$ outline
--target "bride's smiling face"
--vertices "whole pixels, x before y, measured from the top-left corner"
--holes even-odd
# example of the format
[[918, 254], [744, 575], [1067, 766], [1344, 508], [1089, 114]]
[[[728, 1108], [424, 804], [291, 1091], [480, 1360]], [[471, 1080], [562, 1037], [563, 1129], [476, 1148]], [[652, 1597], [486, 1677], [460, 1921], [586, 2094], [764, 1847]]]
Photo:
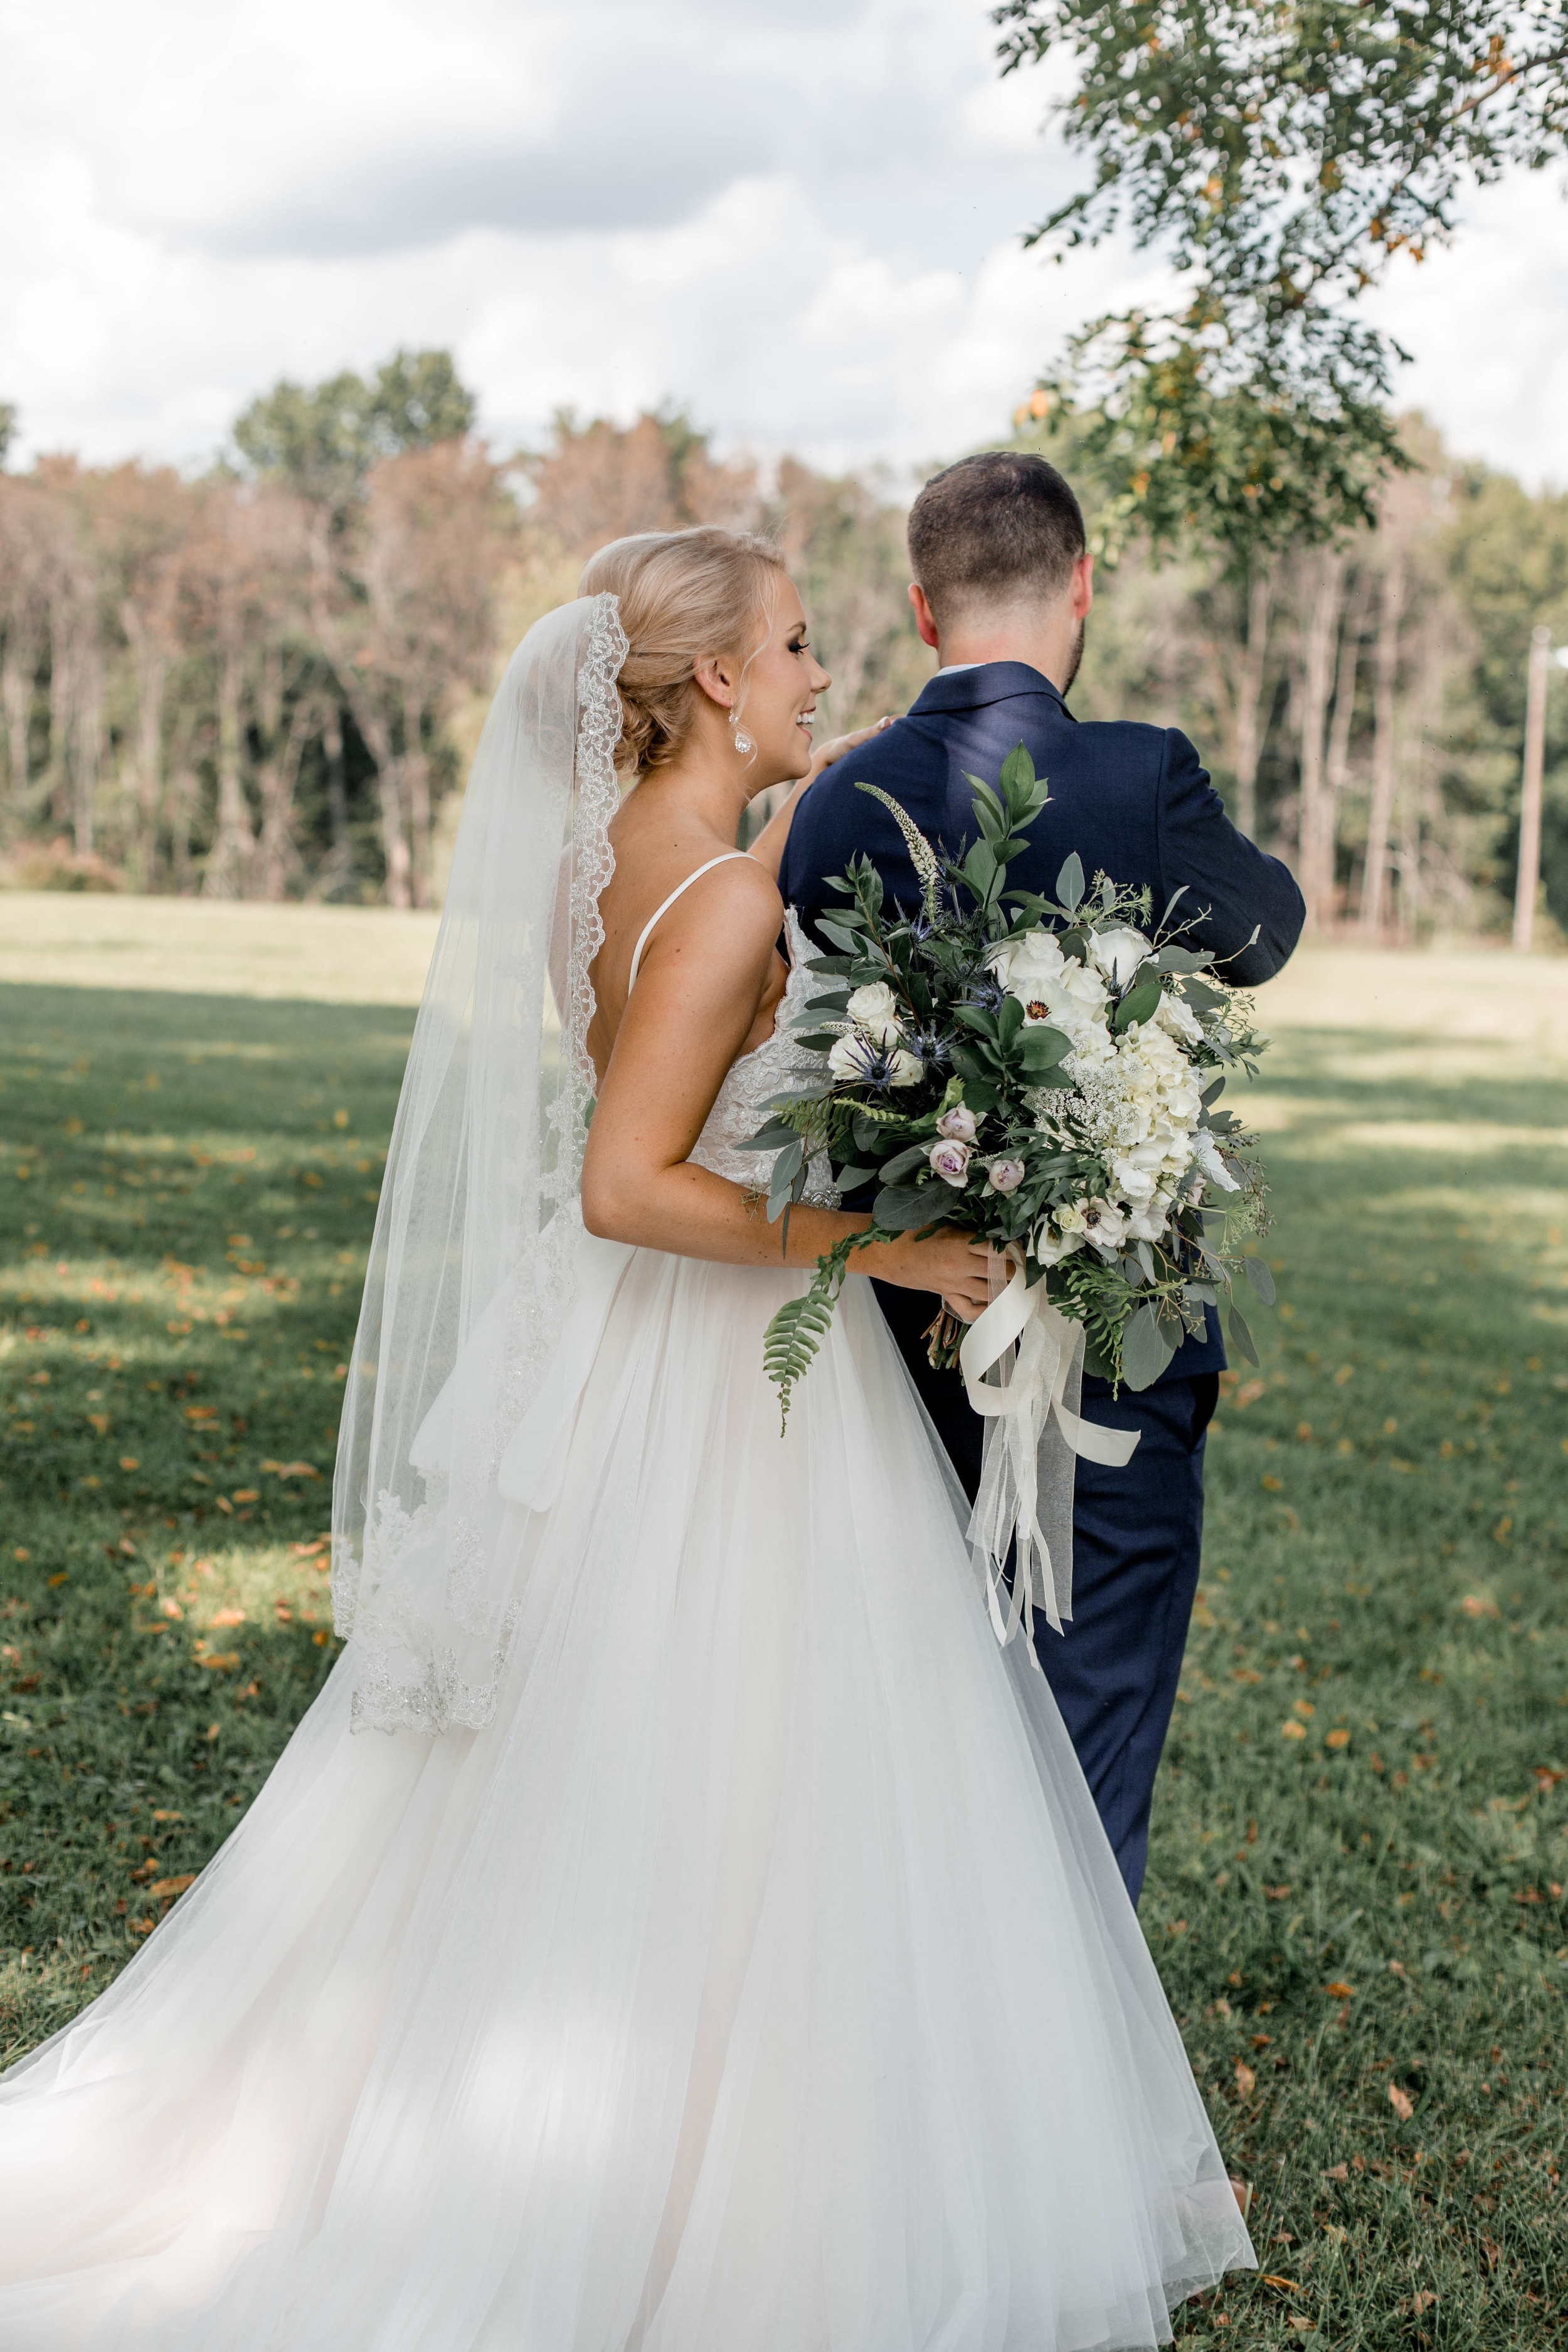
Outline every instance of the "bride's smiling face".
[[740, 754], [747, 798], [777, 783], [806, 776], [813, 760], [812, 723], [817, 698], [832, 683], [810, 647], [805, 611], [794, 584], [781, 573], [765, 641], [748, 662], [724, 657], [697, 666], [698, 681], [722, 709], [727, 730], [732, 713], [742, 734], [751, 739], [755, 752]]

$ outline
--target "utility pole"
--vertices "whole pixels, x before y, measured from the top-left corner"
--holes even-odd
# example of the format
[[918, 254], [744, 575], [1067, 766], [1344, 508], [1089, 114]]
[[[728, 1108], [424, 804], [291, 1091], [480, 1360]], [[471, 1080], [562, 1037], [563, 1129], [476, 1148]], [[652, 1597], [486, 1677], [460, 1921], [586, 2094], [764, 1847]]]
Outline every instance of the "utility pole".
[[1532, 630], [1529, 675], [1519, 855], [1512, 942], [1515, 951], [1528, 953], [1532, 946], [1533, 921], [1539, 881], [1547, 685], [1551, 632], [1546, 625], [1538, 625]]

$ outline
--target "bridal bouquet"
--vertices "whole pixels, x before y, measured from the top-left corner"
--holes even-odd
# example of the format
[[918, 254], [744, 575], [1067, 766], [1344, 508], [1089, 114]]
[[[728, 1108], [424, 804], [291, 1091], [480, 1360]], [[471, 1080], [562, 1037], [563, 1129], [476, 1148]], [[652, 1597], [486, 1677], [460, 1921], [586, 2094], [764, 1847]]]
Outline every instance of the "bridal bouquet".
[[[1186, 1333], [1202, 1336], [1205, 1308], [1226, 1297], [1230, 1340], [1246, 1360], [1258, 1360], [1234, 1292], [1238, 1276], [1272, 1301], [1272, 1277], [1246, 1244], [1266, 1228], [1265, 1190], [1249, 1136], [1216, 1103], [1228, 1074], [1264, 1049], [1248, 1000], [1211, 975], [1212, 954], [1183, 943], [1192, 921], [1174, 922], [1180, 890], [1153, 923], [1150, 896], [1098, 875], [1089, 888], [1076, 853], [1062, 866], [1053, 900], [1006, 887], [1007, 865], [1026, 847], [1021, 833], [1049, 798], [1022, 743], [1005, 762], [996, 791], [971, 775], [978, 835], [960, 865], [937, 853], [891, 796], [864, 782], [901, 826], [924, 896], [917, 912], [886, 908], [879, 876], [862, 855], [832, 885], [847, 903], [817, 924], [835, 951], [812, 960], [822, 990], [809, 1004], [801, 1042], [822, 1055], [821, 1087], [778, 1098], [749, 1150], [775, 1152], [767, 1213], [786, 1219], [814, 1158], [827, 1153], [841, 1193], [876, 1185], [870, 1227], [824, 1255], [807, 1293], [778, 1311], [765, 1335], [765, 1362], [785, 1411], [826, 1329], [853, 1252], [866, 1244], [947, 1222], [984, 1238], [1014, 1266], [1009, 1290], [970, 1330], [942, 1311], [928, 1333], [931, 1362], [962, 1366], [977, 1410], [998, 1411], [985, 1376], [1049, 1305], [1034, 1351], [1065, 1321], [1081, 1328], [1084, 1368], [1139, 1390], [1158, 1378]], [[1076, 1333], [1056, 1349], [1058, 1407]]]

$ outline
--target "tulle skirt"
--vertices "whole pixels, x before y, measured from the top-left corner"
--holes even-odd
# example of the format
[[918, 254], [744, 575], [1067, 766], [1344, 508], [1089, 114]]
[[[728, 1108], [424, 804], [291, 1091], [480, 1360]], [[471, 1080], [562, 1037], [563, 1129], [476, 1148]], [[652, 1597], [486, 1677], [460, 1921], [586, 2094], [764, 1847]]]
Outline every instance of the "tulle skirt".
[[800, 1279], [627, 1250], [575, 1409], [563, 1419], [564, 1472], [550, 1509], [498, 1508], [523, 1605], [494, 1723], [442, 1738], [350, 1732], [348, 1660], [342, 1660], [235, 1834], [105, 1996], [0, 2082], [0, 2343], [6, 2352], [1076, 2352], [1168, 2341], [1170, 2308], [1253, 2254], [1170, 2012], [1046, 1682], [994, 1639], [969, 1571], [952, 1482], [865, 1283], [856, 1277], [782, 1434], [760, 1362], [763, 1326]]

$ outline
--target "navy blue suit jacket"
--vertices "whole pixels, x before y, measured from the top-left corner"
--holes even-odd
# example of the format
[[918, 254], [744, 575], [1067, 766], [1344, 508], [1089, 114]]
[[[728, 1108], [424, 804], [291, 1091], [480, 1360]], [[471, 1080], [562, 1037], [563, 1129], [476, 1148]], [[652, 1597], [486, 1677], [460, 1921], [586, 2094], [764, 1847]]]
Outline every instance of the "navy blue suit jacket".
[[[976, 835], [966, 770], [994, 785], [1003, 760], [1022, 740], [1048, 785], [1051, 799], [1031, 826], [1028, 850], [1009, 866], [1009, 884], [1053, 897], [1061, 865], [1076, 850], [1089, 881], [1101, 870], [1121, 885], [1150, 887], [1156, 922], [1174, 891], [1187, 885], [1177, 916], [1198, 919], [1187, 940], [1215, 952], [1225, 978], [1255, 986], [1279, 971], [1296, 944], [1305, 915], [1301, 895], [1289, 871], [1233, 826], [1191, 743], [1179, 730], [1131, 722], [1077, 722], [1051, 681], [1028, 665], [1000, 661], [933, 677], [903, 719], [823, 772], [795, 811], [781, 868], [780, 891], [808, 928], [842, 900], [826, 886], [857, 850], [873, 858], [889, 898], [912, 909], [921, 900], [920, 885], [895, 821], [857, 782], [873, 782], [898, 800], [921, 831], [958, 858]], [[1185, 1340], [1163, 1377], [1172, 1379], [1216, 1370], [1226, 1362], [1213, 1310], [1205, 1341]]]

